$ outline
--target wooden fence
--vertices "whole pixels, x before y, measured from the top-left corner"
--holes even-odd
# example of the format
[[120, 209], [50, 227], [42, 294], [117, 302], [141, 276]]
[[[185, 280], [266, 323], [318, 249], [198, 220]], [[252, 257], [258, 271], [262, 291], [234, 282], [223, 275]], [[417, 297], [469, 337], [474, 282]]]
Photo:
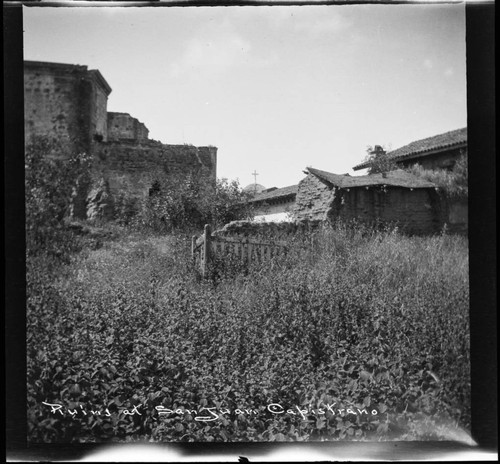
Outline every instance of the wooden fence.
[[288, 246], [284, 241], [264, 241], [261, 239], [251, 237], [217, 236], [212, 235], [210, 225], [205, 225], [204, 232], [200, 237], [192, 236], [192, 257], [193, 261], [200, 271], [203, 277], [207, 277], [210, 264], [217, 256], [224, 257], [230, 255], [244, 263], [249, 264], [253, 262], [262, 262], [284, 253]]

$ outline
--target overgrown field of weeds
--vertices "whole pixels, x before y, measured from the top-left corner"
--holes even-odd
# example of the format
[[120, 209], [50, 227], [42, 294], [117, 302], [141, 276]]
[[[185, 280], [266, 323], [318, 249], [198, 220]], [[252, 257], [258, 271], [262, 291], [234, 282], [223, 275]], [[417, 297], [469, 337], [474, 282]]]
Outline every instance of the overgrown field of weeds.
[[192, 269], [190, 259], [190, 238], [180, 235], [163, 237], [122, 233], [120, 237], [104, 241], [102, 248], [82, 251], [64, 265], [43, 255], [28, 258], [27, 344], [29, 440], [33, 442], [148, 441], [278, 441], [347, 440], [451, 440], [470, 425], [468, 246], [466, 238], [447, 235], [422, 238], [402, 236], [395, 231], [373, 232], [338, 227], [316, 231], [315, 247], [293, 247], [287, 255], [240, 272], [221, 266], [215, 279], [201, 280]]

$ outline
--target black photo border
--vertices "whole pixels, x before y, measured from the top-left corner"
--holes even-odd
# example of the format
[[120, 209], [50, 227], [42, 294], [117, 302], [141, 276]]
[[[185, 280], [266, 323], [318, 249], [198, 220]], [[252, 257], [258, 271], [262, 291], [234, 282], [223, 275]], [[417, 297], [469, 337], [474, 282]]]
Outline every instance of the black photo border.
[[[498, 452], [497, 373], [496, 258], [496, 199], [495, 74], [495, 5], [491, 2], [471, 2], [466, 4], [468, 146], [469, 158], [469, 235], [470, 253], [472, 396], [472, 435], [482, 451]], [[27, 444], [26, 395], [26, 323], [25, 304], [26, 296], [25, 279], [26, 271], [24, 238], [25, 228], [24, 191], [23, 39], [22, 2], [4, 2], [3, 15], [4, 38], [4, 185], [5, 317], [5, 410], [6, 423], [5, 442], [8, 459], [46, 461], [76, 460], [103, 447], [110, 448], [110, 444]], [[229, 456], [261, 455], [280, 450], [289, 452], [295, 449], [321, 450], [331, 456], [348, 456], [350, 447], [354, 457], [375, 446], [380, 451], [375, 456], [392, 460], [438, 455], [455, 450], [471, 450], [467, 446], [449, 442], [407, 442], [363, 443], [330, 442], [326, 443], [281, 444], [265, 443], [192, 444], [168, 443], [163, 445], [195, 460], [199, 455], [222, 454]], [[294, 4], [395, 3], [380, 1], [273, 2], [247, 1], [188, 1], [167, 2], [96, 2], [108, 6], [197, 6]], [[60, 3], [56, 4], [25, 1], [30, 7], [65, 6]]]

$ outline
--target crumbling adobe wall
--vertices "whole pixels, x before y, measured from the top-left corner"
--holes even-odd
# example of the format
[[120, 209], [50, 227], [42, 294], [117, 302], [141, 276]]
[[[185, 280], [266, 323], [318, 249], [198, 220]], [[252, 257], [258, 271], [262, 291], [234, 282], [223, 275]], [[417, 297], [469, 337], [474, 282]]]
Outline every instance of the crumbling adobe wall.
[[373, 186], [358, 188], [342, 189], [331, 187], [310, 173], [306, 178], [300, 182], [295, 204], [294, 213], [296, 219], [340, 221], [348, 222], [355, 221], [367, 224], [397, 224], [403, 231], [414, 234], [425, 234], [438, 232], [443, 225], [443, 207], [440, 202], [439, 195], [432, 189]]
[[298, 190], [295, 201], [295, 205], [293, 209], [294, 217], [299, 220], [325, 220], [327, 212], [333, 200], [333, 194], [331, 188], [321, 181], [314, 175], [310, 174], [299, 183]]
[[368, 224], [389, 224], [396, 225], [403, 231], [413, 234], [426, 234], [438, 232], [440, 227], [439, 199], [434, 189], [421, 188], [412, 190], [408, 188], [375, 186], [368, 188], [359, 188], [343, 189], [338, 191], [328, 213], [330, 221], [340, 220], [348, 222], [353, 220]]
[[251, 237], [254, 238], [259, 238], [263, 240], [277, 240], [289, 238], [301, 233], [314, 230], [320, 225], [320, 221], [310, 221], [306, 220], [274, 223], [272, 222], [257, 222], [240, 220], [242, 221], [233, 221], [225, 225], [223, 228], [213, 232], [213, 235], [224, 237], [237, 237], [243, 239]]
[[95, 169], [102, 174], [108, 183], [111, 196], [115, 198], [126, 196], [126, 197], [138, 200], [147, 196], [154, 181], [160, 176], [181, 175], [192, 174], [196, 179], [200, 179], [207, 188], [215, 187], [216, 177], [217, 147], [197, 147], [190, 145], [167, 145], [156, 141], [146, 140], [142, 142], [120, 140], [122, 141], [110, 141], [101, 144], [97, 155], [98, 161]]

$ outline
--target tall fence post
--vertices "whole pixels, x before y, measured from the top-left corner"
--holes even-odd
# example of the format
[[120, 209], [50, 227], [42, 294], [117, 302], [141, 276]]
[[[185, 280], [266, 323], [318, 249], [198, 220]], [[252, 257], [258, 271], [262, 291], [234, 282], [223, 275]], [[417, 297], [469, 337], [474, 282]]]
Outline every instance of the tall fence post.
[[204, 228], [204, 234], [203, 263], [202, 274], [204, 278], [207, 276], [210, 257], [211, 245], [210, 240], [211, 242], [211, 228], [209, 224], [206, 224]]
[[192, 244], [191, 248], [192, 254], [192, 260], [194, 266], [196, 263], [196, 258], [195, 254], [196, 244], [197, 239], [196, 235], [193, 235], [192, 238]]

